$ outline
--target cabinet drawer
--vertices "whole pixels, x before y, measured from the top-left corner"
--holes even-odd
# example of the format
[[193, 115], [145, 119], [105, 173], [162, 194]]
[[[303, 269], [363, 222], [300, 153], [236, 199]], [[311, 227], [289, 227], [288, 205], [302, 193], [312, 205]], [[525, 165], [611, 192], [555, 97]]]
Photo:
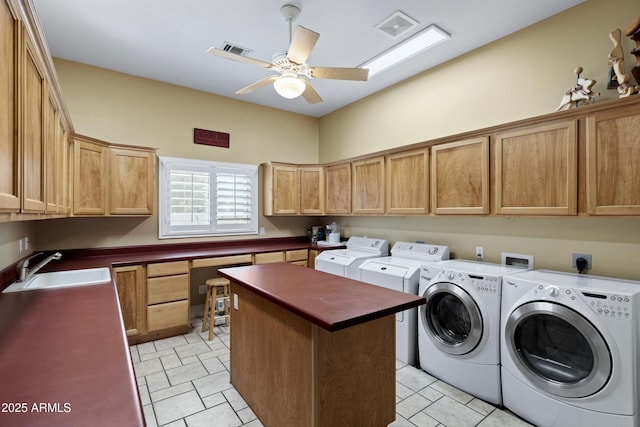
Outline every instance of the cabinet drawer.
[[187, 300], [179, 301], [155, 305], [147, 307], [147, 325], [149, 331], [165, 329], [177, 326], [187, 325], [189, 320], [189, 304]]
[[252, 259], [251, 254], [246, 254], [244, 255], [225, 256], [209, 258], [195, 259], [192, 262], [192, 268], [207, 267], [211, 267], [231, 265], [238, 264], [252, 264]]
[[300, 250], [294, 250], [286, 251], [285, 255], [285, 259], [287, 262], [296, 261], [300, 261], [307, 260], [308, 256], [308, 251], [307, 249], [304, 249]]
[[189, 285], [189, 275], [187, 274], [180, 275], [150, 278], [147, 279], [147, 303], [148, 305], [184, 299], [188, 299]]
[[188, 273], [189, 267], [189, 261], [180, 261], [159, 263], [147, 264], [147, 277], [153, 277], [173, 275], [185, 273]]
[[275, 252], [263, 253], [255, 254], [254, 264], [266, 264], [271, 263], [284, 262], [285, 260], [284, 252]]
[[291, 264], [298, 265], [305, 267], [307, 267], [307, 260], [303, 260], [299, 261], [296, 261], [290, 262]]

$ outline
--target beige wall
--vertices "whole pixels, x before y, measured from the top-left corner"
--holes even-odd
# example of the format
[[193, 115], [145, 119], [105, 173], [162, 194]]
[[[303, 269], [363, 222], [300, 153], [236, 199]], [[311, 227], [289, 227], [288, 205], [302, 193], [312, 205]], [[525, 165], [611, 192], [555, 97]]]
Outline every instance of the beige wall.
[[[616, 90], [607, 90], [608, 55], [613, 46], [608, 36], [609, 32], [617, 28], [625, 29], [640, 12], [637, 0], [590, 0], [569, 10], [518, 32], [339, 110], [320, 119], [320, 162], [327, 162], [423, 141], [553, 112], [558, 106], [563, 95], [575, 82], [574, 69], [578, 66], [585, 68], [582, 76], [598, 80], [594, 89], [602, 94], [597, 100], [616, 98]], [[634, 44], [623, 36], [627, 70], [637, 62], [629, 52]]]
[[[65, 98], [77, 133], [112, 142], [155, 147], [159, 156], [170, 156], [256, 164], [272, 160], [300, 163], [318, 162], [318, 119], [250, 104], [185, 88], [67, 61], [56, 59], [55, 64]], [[158, 218], [154, 216], [149, 218], [73, 218], [47, 221], [37, 224], [37, 233], [43, 249], [124, 246], [129, 245], [192, 241], [203, 239], [177, 239], [158, 241]], [[279, 237], [304, 234], [305, 227], [314, 221], [307, 218], [273, 219], [260, 216], [258, 225], [265, 228], [265, 237]], [[193, 127], [230, 133], [230, 149], [193, 144]], [[253, 235], [239, 238], [257, 238]]]
[[[32, 252], [37, 247], [37, 243], [35, 229], [35, 222], [29, 221], [23, 222], [14, 222], [0, 223], [0, 270], [15, 263]], [[19, 240], [23, 239], [29, 237], [29, 249], [20, 253], [19, 250]]]
[[[607, 57], [613, 46], [607, 34], [616, 28], [625, 29], [640, 12], [636, 0], [589, 0], [576, 7], [353, 104], [320, 119], [320, 162], [328, 162], [553, 112], [567, 89], [575, 83], [573, 71], [578, 65], [584, 68], [583, 76], [598, 80], [595, 90], [602, 92], [598, 100], [616, 98], [618, 93], [606, 89], [608, 66]], [[343, 217], [334, 219], [344, 226], [343, 235], [364, 235], [388, 239], [392, 242], [423, 240], [430, 243], [450, 245], [454, 257], [472, 259], [475, 255], [475, 246], [484, 246], [486, 261], [501, 262], [501, 252], [513, 252], [533, 255], [536, 268], [571, 271], [571, 253], [587, 253], [593, 256], [593, 274], [614, 276], [640, 280], [637, 263], [640, 258], [640, 221], [633, 219], [596, 218], [410, 217]], [[627, 71], [637, 62], [630, 52], [633, 43], [624, 38]]]

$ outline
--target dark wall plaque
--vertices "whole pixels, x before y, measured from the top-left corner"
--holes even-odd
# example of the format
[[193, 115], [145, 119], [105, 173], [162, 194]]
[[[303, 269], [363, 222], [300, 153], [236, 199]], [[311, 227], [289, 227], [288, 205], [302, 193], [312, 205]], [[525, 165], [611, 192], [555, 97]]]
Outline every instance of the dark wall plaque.
[[230, 134], [226, 133], [202, 129], [194, 128], [194, 143], [197, 144], [207, 145], [220, 147], [229, 148], [230, 140]]

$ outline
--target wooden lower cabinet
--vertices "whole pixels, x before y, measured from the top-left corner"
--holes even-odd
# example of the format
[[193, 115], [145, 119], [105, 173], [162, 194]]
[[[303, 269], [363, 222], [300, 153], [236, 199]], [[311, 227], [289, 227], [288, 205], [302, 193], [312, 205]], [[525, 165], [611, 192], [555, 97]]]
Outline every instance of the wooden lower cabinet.
[[258, 253], [254, 255], [253, 264], [259, 265], [260, 264], [265, 264], [276, 263], [285, 261], [285, 253], [282, 251], [278, 251], [276, 252]]
[[180, 334], [187, 333], [190, 325], [189, 318], [189, 261], [182, 261], [117, 267], [113, 267], [124, 326], [130, 344], [134, 344]]
[[128, 337], [136, 336], [146, 332], [146, 290], [144, 266], [140, 265], [133, 265], [131, 266], [117, 267], [113, 268], [122, 317], [125, 330]]
[[149, 332], [178, 327], [187, 330], [189, 326], [189, 260], [171, 262], [147, 264], [147, 324]]

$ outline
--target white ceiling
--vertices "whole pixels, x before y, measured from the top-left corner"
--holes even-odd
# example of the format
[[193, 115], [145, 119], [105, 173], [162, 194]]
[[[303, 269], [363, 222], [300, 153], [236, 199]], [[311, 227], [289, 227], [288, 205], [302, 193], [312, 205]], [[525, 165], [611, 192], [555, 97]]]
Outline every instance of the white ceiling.
[[[353, 0], [99, 0], [33, 0], [53, 56], [284, 110], [319, 117], [428, 69], [578, 4], [585, 0], [405, 0], [385, 1]], [[281, 98], [270, 85], [247, 95], [234, 95], [235, 91], [273, 73], [263, 68], [218, 57], [206, 52], [209, 47], [222, 47], [225, 42], [252, 49], [251, 57], [270, 62], [273, 54], [287, 49], [289, 42], [288, 24], [279, 9], [288, 1], [302, 10], [294, 25], [301, 25], [321, 34], [307, 62], [311, 66], [356, 67], [434, 23], [451, 34], [452, 38], [364, 82], [328, 80], [313, 80], [312, 84], [324, 99], [320, 104], [308, 105], [302, 97], [291, 100]], [[398, 9], [418, 22], [418, 26], [395, 39], [374, 28]]]

